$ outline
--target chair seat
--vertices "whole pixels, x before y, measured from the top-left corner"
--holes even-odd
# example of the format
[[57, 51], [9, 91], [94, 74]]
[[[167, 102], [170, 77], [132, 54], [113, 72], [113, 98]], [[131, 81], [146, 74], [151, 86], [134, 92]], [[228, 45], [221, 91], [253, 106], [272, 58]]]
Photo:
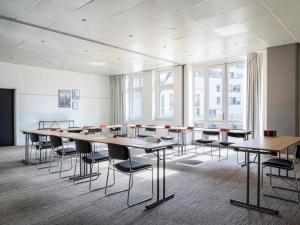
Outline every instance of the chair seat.
[[[139, 170], [149, 168], [153, 166], [150, 164], [145, 164], [138, 161], [132, 160], [131, 162], [132, 166], [132, 170], [133, 172]], [[123, 172], [125, 172], [129, 173], [130, 171], [130, 164], [128, 160], [115, 164], [115, 167], [119, 170]]]
[[85, 156], [82, 158], [85, 163], [91, 164], [92, 162], [97, 163], [101, 161], [104, 161], [109, 159], [108, 155], [104, 153], [100, 153], [99, 152], [95, 153], [92, 155], [93, 154]]
[[119, 137], [127, 137], [129, 135], [125, 134], [120, 134], [115, 136]]
[[[64, 155], [69, 155], [76, 154], [76, 149], [74, 148], [64, 148]], [[58, 155], [62, 156], [63, 154], [63, 153], [62, 149], [59, 149], [56, 151]]]
[[279, 168], [290, 170], [294, 169], [294, 165], [293, 161], [288, 160], [284, 159], [283, 159], [274, 158], [270, 159], [262, 163], [263, 166], [267, 166]]
[[140, 134], [136, 136], [140, 138], [144, 138], [153, 137], [150, 135]]
[[207, 140], [203, 139], [199, 139], [195, 141], [198, 143], [203, 144], [210, 144], [214, 142], [214, 140]]
[[161, 139], [164, 140], [174, 140], [174, 137], [170, 136], [162, 136]]
[[219, 144], [223, 146], [228, 146], [235, 143], [232, 142], [224, 141], [219, 142]]
[[49, 142], [42, 142], [41, 147], [41, 148], [40, 147], [40, 145], [38, 144], [34, 146], [36, 149], [42, 149], [47, 149], [51, 148], [51, 143]]

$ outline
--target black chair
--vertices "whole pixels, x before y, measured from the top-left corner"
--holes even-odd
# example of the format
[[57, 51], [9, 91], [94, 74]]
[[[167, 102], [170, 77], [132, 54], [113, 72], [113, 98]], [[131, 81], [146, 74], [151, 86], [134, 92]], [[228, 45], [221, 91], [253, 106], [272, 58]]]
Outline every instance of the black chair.
[[[176, 137], [172, 136], [172, 134], [176, 135], [177, 137], [177, 142], [175, 144], [177, 145], [178, 151], [177, 153], [179, 156], [180, 152], [180, 138], [181, 130], [177, 129], [173, 129], [171, 128], [169, 129], [168, 130], [168, 135], [166, 136], [162, 136], [161, 139], [165, 141], [172, 141], [176, 139]], [[181, 141], [183, 141], [182, 139]]]
[[127, 137], [127, 134], [123, 134], [121, 133], [122, 131], [121, 127], [113, 127], [111, 128], [110, 129], [110, 133], [114, 134], [115, 137]]
[[[40, 164], [41, 163], [42, 163], [43, 154], [42, 154], [44, 151], [44, 161], [48, 160], [47, 159], [47, 150], [51, 148], [51, 146], [49, 142], [47, 142], [46, 136], [41, 136], [37, 134], [33, 133], [30, 133], [31, 147], [29, 159], [30, 161], [32, 158], [32, 151], [35, 150], [35, 156], [36, 166], [38, 169], [38, 160]], [[39, 157], [37, 157], [37, 153], [39, 152]]]
[[[244, 141], [247, 140], [247, 136], [248, 134], [244, 132], [230, 132], [230, 130], [227, 134], [227, 137], [238, 138], [244, 140]], [[244, 159], [246, 159], [246, 151], [244, 151], [241, 149], [237, 148], [233, 148], [233, 149], [237, 154], [237, 164], [241, 164], [246, 162], [244, 161], [246, 160], [239, 162], [239, 152], [244, 152]], [[228, 146], [229, 146], [234, 143], [231, 142], [226, 142], [231, 144], [227, 145], [227, 152], [228, 150]], [[224, 144], [223, 146], [225, 146]], [[228, 152], [227, 153], [228, 155]]]
[[[144, 128], [144, 130], [143, 134], [138, 134], [137, 137], [142, 138], [146, 138], [155, 136], [156, 132], [156, 128], [149, 127], [145, 127], [147, 128]], [[151, 126], [153, 125], [149, 125], [147, 126]]]
[[[132, 160], [129, 148], [127, 146], [123, 146], [114, 144], [108, 144], [109, 161], [107, 177], [106, 183], [105, 194], [107, 195], [111, 195], [123, 192], [128, 192], [127, 197], [127, 204], [129, 207], [151, 200], [153, 197], [153, 166], [150, 164], [145, 164], [141, 162], [133, 160]], [[133, 185], [133, 174], [140, 171], [144, 171], [145, 170], [150, 170], [152, 173], [152, 195], [151, 197], [133, 204], [130, 204], [130, 191]], [[107, 192], [110, 170], [113, 170], [114, 183], [115, 185], [115, 171], [116, 171], [129, 175], [129, 180], [128, 189], [123, 190], [113, 193], [108, 194]], [[121, 162], [115, 163], [115, 160], [121, 160]]]
[[[262, 178], [261, 186], [263, 191], [263, 174], [265, 166], [270, 168], [269, 175], [270, 180], [270, 184], [272, 188], [276, 188], [288, 191], [296, 192], [297, 194], [298, 200], [296, 201], [288, 199], [281, 197], [265, 194], [264, 195], [268, 197], [271, 197], [288, 201], [296, 202], [300, 202], [300, 196], [298, 182], [297, 174], [295, 165], [295, 161], [297, 154], [297, 149], [296, 147], [294, 154], [293, 160], [284, 159], [278, 158], [272, 158], [262, 163], [261, 180]], [[272, 172], [272, 168], [282, 169], [288, 171], [292, 171], [293, 169], [294, 174], [294, 178], [296, 185], [296, 190], [292, 189], [285, 188], [283, 187], [273, 186], [272, 181], [272, 176], [273, 176]], [[281, 179], [283, 178], [290, 179], [290, 177], [286, 177], [282, 176]]]
[[[76, 152], [75, 167], [73, 181], [76, 185], [75, 180], [78, 154], [80, 158], [81, 157], [80, 163], [81, 165], [81, 160], [90, 167], [89, 182], [89, 189], [91, 192], [105, 188], [105, 186], [101, 188], [93, 189], [92, 188], [92, 181], [94, 181], [98, 179], [101, 173], [100, 174], [99, 167], [99, 163], [102, 162], [106, 161], [109, 159], [107, 154], [93, 151], [92, 145], [90, 142], [82, 140], [75, 140]], [[97, 174], [93, 174], [93, 166], [96, 162], [98, 165], [98, 172]], [[97, 179], [92, 179], [93, 175], [94, 177], [96, 175]]]
[[[59, 177], [62, 178], [61, 174], [64, 172], [72, 170], [73, 166], [73, 160], [72, 160], [76, 153], [76, 150], [73, 148], [66, 148], [64, 147], [62, 138], [60, 137], [55, 136], [51, 135], [50, 138], [51, 147], [52, 149], [50, 153], [49, 172], [50, 173], [51, 173], [52, 161], [52, 156], [56, 153], [55, 157], [56, 155], [57, 160], [60, 159], [60, 170], [53, 173], [59, 172]], [[64, 157], [70, 157], [71, 159], [71, 165], [70, 169], [63, 170], [63, 161]]]
[[[203, 131], [202, 132], [202, 138], [200, 139], [198, 139], [194, 142], [201, 144], [203, 149], [203, 154], [204, 152], [204, 146], [210, 146], [211, 148], [211, 157], [213, 160], [213, 142], [218, 141], [219, 143], [220, 133], [219, 131], [213, 131], [205, 130]], [[212, 136], [213, 137], [217, 137], [217, 141], [216, 139], [210, 139], [208, 138]], [[195, 147], [195, 156], [197, 153], [197, 144]]]

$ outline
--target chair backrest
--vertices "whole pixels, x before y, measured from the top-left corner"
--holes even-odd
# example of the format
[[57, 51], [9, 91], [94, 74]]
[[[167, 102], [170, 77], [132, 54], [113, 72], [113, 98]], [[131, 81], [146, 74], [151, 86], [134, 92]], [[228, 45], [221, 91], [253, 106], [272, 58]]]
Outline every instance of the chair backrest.
[[172, 133], [180, 133], [182, 131], [178, 129], [169, 129], [169, 132]]
[[228, 132], [227, 135], [228, 137], [241, 138], [246, 139], [246, 133], [239, 132], [241, 133], [237, 132]]
[[[156, 132], [156, 128], [147, 127], [146, 126], [145, 131], [152, 132]], [[149, 125], [147, 126], [151, 126], [153, 125]]]
[[33, 142], [34, 143], [39, 142], [39, 138], [38, 134], [32, 133], [30, 133], [30, 138], [32, 143]]
[[129, 150], [127, 146], [125, 146], [114, 144], [108, 144], [108, 153], [109, 157], [113, 159], [124, 160], [128, 160], [130, 158], [130, 154]]
[[82, 140], [75, 140], [75, 145], [77, 154], [78, 153], [91, 153], [92, 151], [92, 147], [90, 142]]
[[218, 131], [210, 131], [204, 130], [203, 133], [203, 135], [212, 136], [219, 136], [220, 132]]
[[111, 133], [112, 132], [119, 131], [122, 129], [119, 127], [114, 127], [110, 128]]
[[51, 147], [55, 148], [60, 147], [63, 145], [62, 138], [60, 137], [55, 136], [51, 135], [50, 138]]

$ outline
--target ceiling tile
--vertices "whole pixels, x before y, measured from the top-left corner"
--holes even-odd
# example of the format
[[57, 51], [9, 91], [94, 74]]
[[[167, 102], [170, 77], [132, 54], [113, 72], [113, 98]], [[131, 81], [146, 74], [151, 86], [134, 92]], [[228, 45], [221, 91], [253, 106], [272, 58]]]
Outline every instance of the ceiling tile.
[[205, 1], [206, 0], [156, 0], [160, 3], [176, 10], [181, 11], [198, 3]]
[[6, 16], [16, 18], [20, 16], [24, 11], [34, 4], [37, 0], [0, 0], [0, 14]]
[[149, 20], [153, 20], [161, 18], [173, 13], [173, 11], [152, 0], [153, 1], [148, 1], [143, 4], [139, 5], [139, 6], [132, 9], [130, 11], [138, 15], [139, 16]]
[[210, 0], [206, 1], [204, 1], [195, 5], [194, 5], [191, 7], [189, 7], [182, 11], [183, 14], [192, 19], [196, 21], [203, 19], [220, 14], [224, 12], [225, 10], [218, 4], [214, 1]]
[[22, 20], [35, 24], [48, 27], [61, 19], [68, 15], [75, 10], [73, 7], [65, 7], [57, 5], [48, 0], [43, 0], [45, 1], [40, 1], [35, 5], [24, 13], [21, 17]]
[[113, 4], [117, 6], [123, 10], [128, 10], [132, 8], [136, 7], [149, 0], [104, 0], [107, 2], [111, 4]]

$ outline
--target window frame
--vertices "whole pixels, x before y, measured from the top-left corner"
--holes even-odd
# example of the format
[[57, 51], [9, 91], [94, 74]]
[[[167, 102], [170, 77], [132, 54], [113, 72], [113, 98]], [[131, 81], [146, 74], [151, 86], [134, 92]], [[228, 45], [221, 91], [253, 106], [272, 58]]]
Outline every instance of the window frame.
[[[155, 97], [156, 101], [155, 108], [155, 119], [158, 120], [163, 120], [168, 121], [173, 120], [174, 116], [175, 104], [175, 92], [174, 88], [175, 78], [175, 72], [171, 69], [166, 69], [162, 70], [157, 70], [155, 76]], [[172, 90], [173, 92], [173, 106], [172, 115], [170, 116], [161, 116], [160, 113], [160, 92], [163, 90]], [[160, 85], [160, 76], [162, 73], [166, 73], [167, 72], [171, 72], [173, 75], [173, 83], [171, 84]]]
[[[243, 124], [243, 130], [245, 127], [245, 103], [243, 109], [243, 120], [239, 121], [235, 121], [229, 120], [228, 115], [229, 104], [228, 95], [230, 91], [228, 86], [230, 77], [229, 67], [231, 64], [235, 64], [244, 63], [244, 75], [243, 79], [244, 85], [244, 90], [246, 87], [246, 60], [239, 60], [235, 61], [216, 64], [199, 65], [193, 66], [192, 71], [192, 89], [193, 87], [192, 94], [192, 118], [194, 125], [196, 121], [195, 118], [195, 71], [204, 71], [204, 82], [205, 86], [204, 93], [204, 120], [199, 122], [205, 126], [203, 127], [209, 127], [209, 123], [214, 122], [222, 122], [223, 126], [226, 127], [231, 123], [237, 122]], [[222, 67], [223, 69], [224, 76], [222, 80], [222, 85], [221, 89], [222, 95], [221, 103], [223, 112], [223, 116], [222, 120], [209, 120], [208, 116], [209, 112], [209, 89], [208, 84], [209, 86], [208, 69], [213, 67]], [[245, 89], [244, 92], [243, 98], [240, 98], [240, 105], [243, 100], [245, 102]], [[241, 86], [239, 92], [233, 92], [236, 93], [242, 93], [243, 91]]]
[[[144, 96], [143, 89], [143, 74], [136, 74], [134, 75], [130, 75], [129, 78], [129, 120], [131, 121], [135, 121], [143, 118], [143, 103], [144, 105], [143, 96]], [[141, 105], [141, 116], [139, 117], [134, 117], [133, 114], [133, 94], [136, 93], [141, 93], [142, 98]], [[133, 87], [133, 81], [135, 78], [139, 78], [141, 79], [141, 83], [140, 87]]]

